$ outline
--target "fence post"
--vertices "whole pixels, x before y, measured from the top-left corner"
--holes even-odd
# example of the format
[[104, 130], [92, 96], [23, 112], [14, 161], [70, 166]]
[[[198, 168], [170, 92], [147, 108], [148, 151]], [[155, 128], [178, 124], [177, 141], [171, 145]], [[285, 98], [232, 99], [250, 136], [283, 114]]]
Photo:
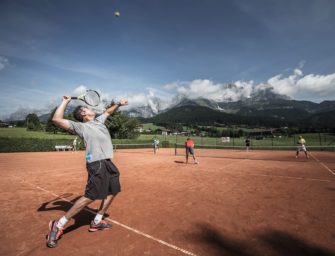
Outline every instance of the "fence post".
[[295, 135], [293, 135], [293, 144], [295, 147]]
[[233, 130], [232, 134], [233, 138], [233, 148], [234, 150], [235, 142], [235, 126], [233, 126]]

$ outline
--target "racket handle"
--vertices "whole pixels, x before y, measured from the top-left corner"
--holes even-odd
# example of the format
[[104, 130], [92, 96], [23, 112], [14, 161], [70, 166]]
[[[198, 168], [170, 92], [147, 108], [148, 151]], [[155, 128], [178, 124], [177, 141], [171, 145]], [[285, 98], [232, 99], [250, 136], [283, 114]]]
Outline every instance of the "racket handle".
[[78, 97], [71, 97], [71, 99], [78, 99]]

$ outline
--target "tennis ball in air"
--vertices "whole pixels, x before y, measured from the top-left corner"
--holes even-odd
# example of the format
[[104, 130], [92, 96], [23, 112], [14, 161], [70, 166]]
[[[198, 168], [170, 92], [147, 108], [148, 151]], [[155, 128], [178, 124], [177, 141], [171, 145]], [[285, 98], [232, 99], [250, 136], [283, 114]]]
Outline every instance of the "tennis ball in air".
[[120, 17], [120, 12], [116, 11], [115, 13], [114, 11], [114, 16], [119, 17]]

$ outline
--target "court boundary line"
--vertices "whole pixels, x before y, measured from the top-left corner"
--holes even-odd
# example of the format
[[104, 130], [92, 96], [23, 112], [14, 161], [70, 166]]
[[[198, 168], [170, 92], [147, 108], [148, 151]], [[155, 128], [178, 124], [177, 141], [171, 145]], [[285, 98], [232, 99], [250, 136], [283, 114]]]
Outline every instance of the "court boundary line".
[[310, 181], [327, 182], [331, 182], [335, 181], [335, 180], [321, 179], [314, 178], [298, 177], [290, 176], [280, 175], [262, 174], [244, 173], [232, 172], [226, 171], [223, 169], [217, 169], [224, 172], [222, 173], [231, 174], [235, 174], [245, 176], [250, 175], [248, 176], [253, 176], [270, 177], [276, 178], [289, 179], [303, 180]]
[[[108, 217], [104, 219], [106, 219], [115, 224], [128, 230], [152, 240], [168, 247], [183, 253], [187, 255], [195, 256], [199, 256], [198, 255], [174, 245], [155, 237], [136, 229], [129, 226], [121, 223]], [[68, 202], [73, 205], [75, 203], [53, 192], [43, 188], [37, 185], [23, 179], [17, 176], [11, 175], [13, 177], [20, 180], [22, 182], [42, 191], [48, 194], [50, 194], [57, 197], [62, 200]], [[85, 207], [83, 210], [84, 210], [95, 215], [97, 213]]]
[[335, 175], [335, 172], [334, 172], [325, 164], [317, 158], [311, 153], [309, 153], [313, 158], [316, 162], [317, 162], [322, 166], [333, 175]]

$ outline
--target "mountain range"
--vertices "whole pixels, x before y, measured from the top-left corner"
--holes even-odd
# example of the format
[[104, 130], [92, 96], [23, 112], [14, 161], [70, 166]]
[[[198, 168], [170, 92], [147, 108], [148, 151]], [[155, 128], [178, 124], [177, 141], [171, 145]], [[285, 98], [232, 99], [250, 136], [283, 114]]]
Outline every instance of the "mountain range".
[[[305, 101], [293, 100], [284, 95], [275, 94], [271, 89], [256, 91], [248, 97], [244, 97], [237, 101], [225, 100], [227, 101], [216, 101], [204, 98], [191, 99], [186, 97], [181, 97], [167, 108], [163, 108], [160, 101], [157, 97], [149, 103], [123, 112], [130, 116], [139, 118], [143, 122], [168, 123], [183, 123], [188, 124], [211, 125], [215, 123], [223, 125], [236, 125], [259, 126], [275, 127], [290, 126], [302, 127], [325, 128], [335, 128], [335, 101], [324, 101], [320, 103]], [[12, 120], [25, 120], [24, 110], [12, 116]], [[42, 122], [46, 122], [51, 114], [39, 114], [35, 112], [39, 117]], [[73, 110], [69, 108], [67, 114]], [[22, 119], [18, 118], [21, 113]]]
[[283, 126], [311, 127], [316, 128], [335, 128], [335, 101], [324, 101], [320, 103], [316, 103], [308, 101], [300, 101], [291, 99], [286, 96], [273, 93], [271, 90], [261, 90], [247, 98], [233, 102], [229, 101], [223, 102], [218, 102], [204, 98], [191, 99], [183, 98], [180, 102], [157, 114], [143, 120], [143, 121], [148, 122], [165, 123], [170, 122], [181, 123], [211, 125], [214, 123], [219, 123], [225, 125], [244, 125], [276, 127]]

